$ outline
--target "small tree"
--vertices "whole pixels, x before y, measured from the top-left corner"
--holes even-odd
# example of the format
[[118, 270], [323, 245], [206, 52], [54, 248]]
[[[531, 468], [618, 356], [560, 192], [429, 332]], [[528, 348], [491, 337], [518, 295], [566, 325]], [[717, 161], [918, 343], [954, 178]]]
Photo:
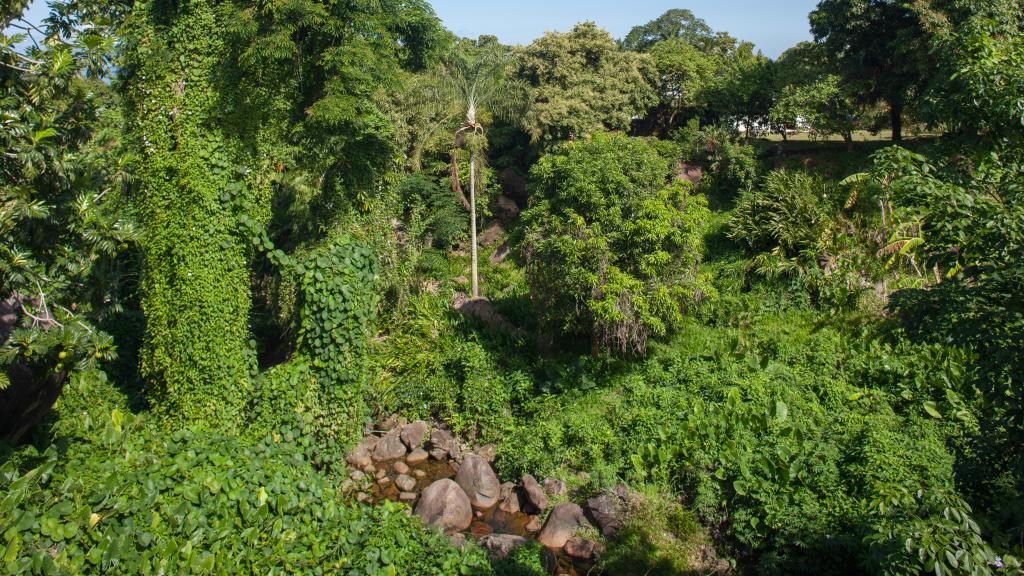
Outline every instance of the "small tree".
[[510, 51], [495, 42], [484, 41], [468, 46], [458, 47], [444, 59], [443, 68], [453, 98], [464, 112], [464, 121], [455, 134], [455, 147], [452, 152], [452, 180], [457, 192], [462, 192], [459, 180], [457, 154], [463, 147], [469, 151], [469, 168], [470, 196], [468, 202], [470, 213], [471, 265], [472, 269], [471, 289], [473, 298], [479, 298], [477, 235], [476, 180], [478, 163], [486, 148], [486, 138], [482, 111], [486, 110], [505, 119], [514, 119], [521, 111], [525, 102], [525, 92], [518, 82], [508, 77], [512, 55]]
[[709, 215], [705, 196], [691, 194], [689, 184], [678, 181], [668, 185], [669, 165], [650, 144], [621, 135], [600, 133], [590, 139], [566, 143], [540, 159], [531, 172], [534, 195], [530, 209], [524, 214], [526, 229], [524, 244], [528, 262], [528, 281], [545, 330], [551, 334], [589, 336], [593, 355], [603, 351], [624, 354], [644, 354], [648, 338], [667, 335], [681, 319], [686, 303], [695, 300], [698, 263], [702, 255], [702, 227]]

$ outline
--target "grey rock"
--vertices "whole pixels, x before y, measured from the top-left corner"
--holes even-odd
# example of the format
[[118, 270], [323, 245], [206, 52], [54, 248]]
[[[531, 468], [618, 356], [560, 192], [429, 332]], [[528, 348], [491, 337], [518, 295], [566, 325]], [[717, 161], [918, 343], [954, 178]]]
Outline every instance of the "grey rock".
[[609, 537], [613, 536], [623, 525], [622, 513], [624, 501], [615, 493], [603, 493], [588, 499], [586, 511], [588, 515], [604, 536]]
[[469, 498], [473, 508], [479, 510], [491, 508], [497, 503], [500, 492], [500, 484], [490, 465], [484, 460], [478, 456], [471, 454], [466, 456], [460, 467], [456, 476], [456, 482], [465, 492]]
[[372, 454], [375, 447], [378, 442], [378, 437], [371, 436], [366, 438], [362, 441], [348, 454], [347, 459], [348, 464], [354, 468], [364, 468], [372, 463]]
[[401, 492], [399, 495], [399, 501], [410, 503], [411, 502], [415, 502], [418, 496], [415, 492]]
[[538, 541], [543, 545], [550, 548], [561, 549], [572, 538], [584, 519], [583, 511], [579, 506], [573, 503], [563, 503], [553, 509], [538, 537]]
[[487, 444], [473, 449], [473, 453], [480, 457], [489, 463], [493, 463], [497, 455], [497, 447], [493, 444]]
[[507, 558], [512, 551], [528, 542], [528, 540], [524, 537], [508, 534], [490, 534], [484, 536], [479, 540], [479, 544], [489, 551], [490, 556], [495, 559], [502, 559]]
[[443, 449], [446, 453], [455, 443], [454, 436], [446, 430], [440, 428], [436, 428], [430, 432], [430, 444], [432, 448]]
[[434, 482], [424, 490], [414, 512], [422, 519], [424, 523], [447, 532], [452, 531], [458, 532], [467, 529], [472, 521], [472, 508], [469, 498], [460, 486], [455, 482], [449, 479], [443, 479]]
[[360, 482], [364, 480], [366, 476], [365, 473], [359, 470], [354, 470], [350, 475], [350, 479], [355, 482]]

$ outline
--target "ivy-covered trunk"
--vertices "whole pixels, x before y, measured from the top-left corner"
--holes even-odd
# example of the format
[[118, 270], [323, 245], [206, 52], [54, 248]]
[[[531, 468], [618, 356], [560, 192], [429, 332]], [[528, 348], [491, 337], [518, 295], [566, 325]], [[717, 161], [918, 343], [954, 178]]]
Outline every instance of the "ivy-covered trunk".
[[250, 389], [255, 360], [249, 346], [250, 276], [248, 261], [251, 247], [237, 234], [231, 194], [240, 145], [226, 136], [228, 114], [232, 104], [221, 59], [225, 52], [224, 31], [215, 3], [209, 0], [184, 0], [180, 2], [152, 1], [138, 4], [126, 25], [124, 86], [130, 133], [137, 141], [141, 156], [141, 213], [145, 266], [141, 281], [142, 303], [147, 325], [141, 367], [155, 412], [170, 425], [196, 424], [215, 429], [235, 428]]

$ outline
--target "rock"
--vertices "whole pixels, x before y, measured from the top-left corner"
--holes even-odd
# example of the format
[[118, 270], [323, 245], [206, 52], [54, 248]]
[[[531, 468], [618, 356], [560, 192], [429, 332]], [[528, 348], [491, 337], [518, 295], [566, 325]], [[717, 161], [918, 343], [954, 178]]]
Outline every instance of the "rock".
[[449, 457], [457, 462], [461, 463], [463, 459], [461, 449], [456, 441], [449, 450], [448, 453]]
[[427, 423], [421, 420], [417, 420], [404, 426], [401, 432], [401, 440], [411, 449], [419, 448], [423, 444], [423, 440], [429, 429]]
[[399, 495], [399, 500], [408, 503], [415, 502], [418, 496], [415, 492], [401, 492]]
[[429, 440], [431, 448], [442, 449], [446, 452], [455, 444], [455, 439], [451, 432], [440, 428], [436, 428], [430, 432]]
[[371, 475], [376, 474], [377, 470], [376, 466], [372, 465], [374, 464], [369, 464], [363, 468], [363, 470], [366, 474]]
[[603, 552], [602, 547], [596, 542], [586, 539], [578, 537], [572, 537], [566, 543], [563, 549], [566, 554], [572, 558], [579, 560], [589, 561], [593, 560]]
[[460, 486], [455, 482], [449, 479], [442, 479], [434, 482], [423, 491], [414, 512], [422, 519], [424, 523], [447, 532], [452, 531], [459, 532], [467, 529], [472, 521], [472, 508], [469, 498]]
[[489, 259], [490, 262], [493, 266], [502, 262], [508, 257], [511, 252], [507, 242], [498, 247]]
[[395, 428], [398, 424], [398, 419], [397, 415], [391, 415], [386, 418], [379, 423], [379, 429], [382, 431], [390, 431]]
[[453, 547], [463, 550], [467, 546], [468, 542], [466, 536], [461, 533], [454, 533], [449, 535], [449, 539]]
[[483, 536], [478, 543], [487, 550], [492, 558], [497, 559], [505, 559], [515, 549], [527, 543], [527, 539], [523, 537], [509, 534], [492, 534]]
[[481, 246], [486, 247], [494, 245], [505, 233], [504, 227], [499, 223], [494, 223], [483, 231], [479, 236], [478, 240]]
[[379, 439], [373, 451], [372, 459], [377, 462], [397, 459], [405, 455], [407, 450], [401, 439], [399, 429], [394, 429], [389, 432]]
[[427, 476], [427, 475], [426, 471], [418, 469], [417, 470], [413, 470], [413, 476], [418, 479], [421, 479]]
[[464, 285], [469, 283], [469, 279], [464, 275], [460, 275], [454, 279], [455, 283]]
[[583, 511], [579, 506], [573, 503], [564, 503], [555, 507], [550, 514], [538, 538], [539, 543], [549, 548], [560, 549], [572, 538], [583, 520]]
[[375, 478], [379, 480], [379, 479], [384, 477], [387, 475], [387, 471], [385, 469], [381, 468], [382, 469], [377, 470], [374, 476]]
[[456, 481], [468, 496], [473, 508], [480, 510], [490, 508], [496, 504], [500, 493], [500, 484], [495, 474], [488, 463], [478, 456], [471, 454], [464, 459], [456, 476]]
[[378, 443], [378, 437], [371, 436], [366, 438], [349, 453], [347, 457], [348, 464], [354, 468], [364, 468], [372, 464], [372, 454], [376, 444]]
[[400, 474], [408, 474], [409, 470], [409, 466], [405, 462], [397, 461], [392, 467], [395, 473]]
[[440, 448], [434, 448], [429, 452], [429, 456], [434, 459], [440, 461], [446, 459], [448, 456], [448, 450]]
[[346, 479], [341, 483], [340, 488], [341, 492], [346, 493], [351, 492], [355, 487], [355, 482], [350, 479]]
[[409, 476], [402, 474], [395, 478], [395, 484], [398, 488], [404, 492], [410, 492], [414, 490], [416, 486], [416, 480]]
[[487, 444], [476, 448], [473, 452], [475, 454], [489, 463], [493, 463], [497, 455], [497, 447], [493, 444]]
[[385, 476], [383, 477], [382, 477], [377, 480], [377, 484], [381, 486], [381, 487], [385, 487], [389, 485], [392, 481], [389, 477]]
[[515, 485], [510, 482], [502, 483], [499, 498], [499, 509], [509, 514], [514, 514], [520, 512], [521, 508], [520, 501], [520, 497]]
[[532, 475], [525, 475], [522, 479], [523, 492], [529, 505], [537, 514], [547, 509], [549, 503], [548, 499], [540, 485]]
[[425, 450], [421, 448], [417, 448], [409, 453], [406, 458], [406, 462], [410, 465], [414, 466], [421, 463], [425, 461], [429, 458], [429, 454]]
[[350, 479], [355, 482], [359, 482], [365, 480], [366, 474], [359, 470], [354, 470], [350, 475]]
[[545, 492], [551, 496], [558, 496], [563, 495], [566, 491], [565, 483], [560, 480], [551, 477], [544, 479], [543, 484]]
[[519, 215], [520, 209], [517, 203], [512, 199], [504, 195], [500, 195], [495, 202], [495, 212], [500, 218], [511, 219]]
[[356, 500], [361, 503], [366, 503], [370, 501], [370, 497], [367, 493], [363, 492], [361, 492], [356, 495]]
[[531, 533], [536, 533], [542, 530], [542, 525], [540, 521], [539, 517], [535, 516], [530, 520], [525, 527], [525, 530]]
[[601, 494], [587, 500], [587, 507], [586, 512], [605, 537], [611, 537], [623, 526], [621, 515], [623, 501], [617, 494]]

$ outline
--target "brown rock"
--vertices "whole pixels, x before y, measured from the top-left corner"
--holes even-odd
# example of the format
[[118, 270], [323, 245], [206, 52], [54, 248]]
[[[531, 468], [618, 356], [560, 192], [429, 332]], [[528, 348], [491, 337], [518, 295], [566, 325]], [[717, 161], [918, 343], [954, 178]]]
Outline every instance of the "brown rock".
[[354, 470], [350, 475], [350, 479], [355, 482], [359, 482], [365, 479], [365, 473], [359, 470]]
[[372, 465], [374, 464], [369, 464], [363, 468], [363, 470], [366, 474], [371, 475], [376, 474], [377, 470], [376, 466]]
[[520, 496], [514, 484], [510, 482], [502, 483], [499, 498], [500, 503], [498, 509], [509, 514], [513, 514], [518, 513], [521, 509], [520, 500]]
[[475, 448], [472, 452], [489, 463], [493, 463], [497, 455], [497, 447], [493, 444], [488, 444]]
[[525, 527], [525, 530], [531, 533], [535, 533], [541, 531], [543, 526], [540, 521], [540, 518], [534, 515]]
[[473, 508], [480, 510], [491, 508], [496, 504], [500, 493], [500, 484], [496, 476], [488, 463], [477, 455], [469, 454], [463, 461], [456, 476], [456, 482], [464, 490], [470, 501]]
[[364, 468], [372, 463], [372, 453], [378, 441], [377, 437], [371, 436], [366, 438], [362, 441], [348, 454], [347, 459], [348, 464], [354, 468]]
[[493, 266], [502, 262], [508, 257], [510, 253], [510, 249], [507, 243], [505, 243], [498, 247], [489, 259], [490, 262]]
[[481, 246], [487, 247], [495, 244], [505, 233], [504, 227], [499, 223], [494, 223], [483, 231], [479, 236], [478, 240]]
[[431, 447], [445, 450], [446, 452], [454, 445], [455, 441], [454, 436], [448, 431], [440, 428], [436, 428], [430, 432], [430, 437], [429, 439]]
[[440, 461], [446, 459], [448, 456], [448, 450], [440, 448], [433, 448], [429, 453], [430, 457], [436, 460]]
[[411, 449], [419, 448], [423, 443], [424, 438], [427, 434], [429, 427], [425, 421], [418, 420], [403, 426], [401, 433], [401, 440]]
[[422, 479], [422, 478], [426, 477], [427, 473], [423, 470], [417, 469], [418, 470], [413, 470], [413, 476], [418, 479]]
[[622, 519], [623, 501], [616, 493], [608, 493], [598, 495], [587, 500], [586, 512], [605, 537], [611, 537], [622, 527], [623, 523]]
[[399, 500], [408, 503], [415, 502], [418, 496], [415, 492], [401, 492], [399, 495]]
[[416, 486], [416, 480], [409, 476], [402, 474], [395, 478], [395, 483], [398, 488], [404, 492], [410, 492], [414, 490]]
[[421, 463], [425, 461], [429, 458], [429, 454], [421, 448], [417, 448], [411, 452], [410, 452], [406, 458], [406, 462], [410, 465], [414, 466]]
[[452, 531], [458, 532], [467, 529], [472, 521], [472, 510], [469, 498], [460, 486], [455, 482], [449, 479], [443, 479], [434, 482], [424, 490], [414, 512], [427, 524], [447, 532]]
[[405, 462], [397, 461], [392, 467], [395, 473], [400, 474], [408, 474], [409, 470], [409, 466]]
[[383, 487], [388, 486], [392, 481], [389, 477], [385, 476], [383, 477], [382, 477], [377, 480], [377, 484]]
[[492, 534], [483, 536], [478, 543], [487, 550], [492, 558], [497, 559], [505, 559], [515, 549], [527, 543], [529, 541], [524, 537], [508, 534]]
[[524, 475], [522, 481], [523, 491], [527, 501], [535, 513], [540, 513], [547, 509], [549, 503], [548, 499], [540, 485], [532, 475]]
[[356, 495], [356, 500], [361, 503], [365, 503], [370, 501], [370, 496], [364, 492], [361, 492]]
[[563, 549], [567, 555], [577, 560], [592, 561], [603, 552], [602, 547], [598, 543], [579, 537], [572, 537], [566, 543]]
[[543, 482], [544, 489], [547, 494], [551, 496], [560, 496], [566, 492], [566, 485], [560, 480], [548, 477]]
[[379, 422], [379, 429], [382, 431], [390, 431], [395, 428], [398, 424], [398, 419], [397, 415], [392, 415]]
[[394, 429], [383, 436], [376, 445], [372, 455], [372, 459], [377, 462], [398, 459], [406, 454], [406, 448], [401, 439], [399, 429]]
[[582, 509], [574, 503], [564, 503], [555, 507], [550, 514], [538, 538], [539, 543], [549, 548], [560, 549], [574, 536], [584, 518]]

